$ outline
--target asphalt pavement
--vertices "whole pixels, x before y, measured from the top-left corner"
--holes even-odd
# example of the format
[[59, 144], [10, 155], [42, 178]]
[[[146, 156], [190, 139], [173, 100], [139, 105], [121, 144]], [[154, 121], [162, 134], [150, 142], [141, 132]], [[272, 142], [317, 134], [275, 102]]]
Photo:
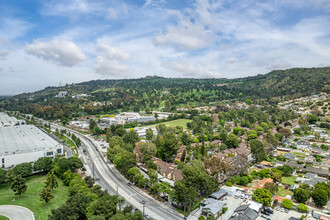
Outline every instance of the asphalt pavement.
[[4, 216], [10, 219], [11, 220], [35, 220], [34, 215], [32, 211], [26, 208], [21, 206], [9, 205], [0, 205], [0, 215]]
[[[130, 204], [141, 211], [143, 211], [143, 206], [142, 201], [147, 202], [144, 206], [145, 214], [149, 216], [154, 219], [169, 219], [173, 220], [178, 219], [183, 219], [183, 216], [174, 209], [156, 200], [138, 188], [134, 186], [127, 186], [128, 180], [119, 173], [116, 169], [98, 150], [92, 139], [70, 129], [64, 128], [71, 131], [75, 133], [77, 137], [81, 138], [83, 146], [87, 150], [88, 156], [88, 161], [84, 161], [88, 165], [90, 170], [94, 170], [95, 175], [100, 183], [101, 186], [108, 190], [109, 194], [117, 194], [121, 196]], [[62, 129], [65, 127], [57, 125], [51, 124]]]

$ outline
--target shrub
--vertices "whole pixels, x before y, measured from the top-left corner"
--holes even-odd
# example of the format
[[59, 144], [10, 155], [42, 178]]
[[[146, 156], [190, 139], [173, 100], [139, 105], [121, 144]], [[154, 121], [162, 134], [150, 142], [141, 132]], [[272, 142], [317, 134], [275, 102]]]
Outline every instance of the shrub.
[[303, 212], [307, 212], [308, 211], [308, 207], [304, 204], [303, 203], [299, 203], [299, 205], [297, 207], [299, 211]]
[[283, 207], [289, 209], [291, 209], [293, 205], [293, 202], [291, 200], [287, 199], [283, 199], [282, 204]]

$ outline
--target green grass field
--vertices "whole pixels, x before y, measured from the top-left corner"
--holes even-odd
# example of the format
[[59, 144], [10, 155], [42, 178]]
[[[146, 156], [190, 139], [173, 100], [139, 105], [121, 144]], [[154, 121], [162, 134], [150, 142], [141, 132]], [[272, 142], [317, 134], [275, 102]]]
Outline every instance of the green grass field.
[[[27, 190], [21, 197], [18, 201], [18, 196], [15, 196], [13, 191], [10, 188], [10, 184], [6, 184], [0, 185], [0, 205], [17, 205], [25, 207], [31, 210], [34, 214], [36, 220], [41, 220], [48, 219], [48, 215], [51, 213], [51, 209], [57, 208], [66, 202], [68, 195], [68, 187], [64, 186], [61, 180], [58, 178], [59, 187], [54, 190], [55, 196], [49, 203], [47, 207], [45, 202], [40, 200], [39, 195], [42, 189], [45, 185], [44, 181], [46, 176], [37, 175], [30, 177], [26, 178]], [[12, 200], [15, 198], [15, 201]]]
[[293, 196], [293, 192], [288, 189], [285, 189], [284, 186], [280, 187], [279, 186], [279, 191], [275, 194], [282, 197], [286, 197], [284, 196], [289, 195]]
[[8, 220], [10, 219], [4, 216], [0, 216], [0, 220]]
[[[174, 127], [178, 125], [182, 126], [185, 131], [187, 128], [187, 122], [191, 122], [193, 120], [187, 119], [179, 119], [175, 120], [162, 123], [159, 124], [165, 124], [167, 126], [172, 126]], [[157, 124], [153, 125], [150, 127], [155, 127]]]
[[290, 176], [288, 177], [282, 177], [282, 183], [285, 184], [290, 185], [294, 185], [295, 183], [296, 177], [294, 176]]

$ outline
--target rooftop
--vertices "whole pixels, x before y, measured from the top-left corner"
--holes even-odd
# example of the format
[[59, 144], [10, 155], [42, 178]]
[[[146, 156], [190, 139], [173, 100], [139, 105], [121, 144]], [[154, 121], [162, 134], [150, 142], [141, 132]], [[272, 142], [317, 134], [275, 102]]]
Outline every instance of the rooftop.
[[0, 112], [0, 127], [7, 126], [12, 126], [17, 124], [18, 122], [18, 121], [15, 117], [11, 117], [6, 114], [7, 113]]
[[0, 127], [0, 155], [5, 155], [19, 153], [25, 153], [34, 151], [38, 151], [57, 148], [60, 144], [40, 129], [33, 125], [19, 125], [21, 126]]

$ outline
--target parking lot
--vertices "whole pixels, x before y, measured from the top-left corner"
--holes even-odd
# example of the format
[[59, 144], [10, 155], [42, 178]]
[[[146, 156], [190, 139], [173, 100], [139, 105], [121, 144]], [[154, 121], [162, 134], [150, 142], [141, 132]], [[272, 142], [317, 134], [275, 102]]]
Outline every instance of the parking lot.
[[234, 197], [230, 196], [225, 196], [224, 202], [227, 203], [228, 210], [226, 212], [223, 216], [219, 218], [224, 220], [229, 218], [233, 213], [236, 209], [236, 208], [240, 206], [240, 205], [244, 200], [245, 199], [237, 198], [237, 199], [233, 196]]
[[[289, 220], [290, 217], [294, 217], [299, 218], [304, 214], [291, 210], [290, 209], [288, 213], [287, 213], [279, 211], [276, 210], [276, 206], [273, 210], [275, 212], [269, 216], [271, 218], [269, 219], [275, 220], [279, 220], [277, 219], [284, 220]], [[256, 219], [259, 220], [264, 220], [266, 219], [260, 216]]]

